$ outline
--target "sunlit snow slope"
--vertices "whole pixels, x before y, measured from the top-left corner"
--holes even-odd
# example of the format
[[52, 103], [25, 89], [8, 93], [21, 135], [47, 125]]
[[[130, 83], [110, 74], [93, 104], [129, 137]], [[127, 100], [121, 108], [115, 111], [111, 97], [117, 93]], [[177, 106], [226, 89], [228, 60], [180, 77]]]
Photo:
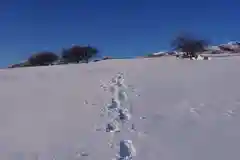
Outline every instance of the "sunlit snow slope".
[[[75, 160], [79, 159], [94, 160], [112, 160], [119, 153], [119, 140], [132, 140], [136, 153], [135, 160], [240, 160], [240, 58], [220, 58], [209, 61], [200, 61], [178, 60], [172, 57], [153, 59], [111, 60], [86, 64], [79, 64], [45, 67], [10, 69], [0, 71], [0, 160], [53, 160]], [[118, 137], [112, 138], [113, 134], [102, 129], [109, 119], [102, 115], [102, 110], [111, 100], [111, 93], [104, 90], [103, 85], [107, 85], [110, 80], [119, 72], [124, 73], [124, 82], [129, 93], [128, 98], [131, 105], [131, 122], [134, 128], [121, 130]], [[113, 142], [113, 147], [108, 143]]]

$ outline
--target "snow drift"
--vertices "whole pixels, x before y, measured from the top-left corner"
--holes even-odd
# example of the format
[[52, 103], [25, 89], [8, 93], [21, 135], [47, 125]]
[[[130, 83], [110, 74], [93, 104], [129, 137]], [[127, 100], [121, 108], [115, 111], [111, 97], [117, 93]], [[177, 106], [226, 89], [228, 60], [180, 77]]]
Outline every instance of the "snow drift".
[[[105, 160], [120, 159], [149, 160], [215, 160], [240, 159], [240, 135], [240, 72], [239, 67], [240, 61], [238, 57], [228, 57], [206, 61], [192, 61], [178, 60], [173, 57], [163, 57], [165, 58], [120, 60], [109, 60], [96, 63], [64, 65], [46, 67], [26, 68], [19, 68], [0, 71], [0, 160], [54, 160], [75, 160], [80, 159]], [[125, 90], [119, 87], [111, 88], [110, 81], [119, 73], [123, 73]], [[118, 132], [106, 132], [108, 122], [117, 122]], [[108, 114], [105, 108], [114, 109], [114, 114]], [[120, 105], [128, 109], [120, 113]], [[116, 121], [112, 117], [116, 116], [120, 119]], [[120, 120], [127, 120], [122, 124]]]

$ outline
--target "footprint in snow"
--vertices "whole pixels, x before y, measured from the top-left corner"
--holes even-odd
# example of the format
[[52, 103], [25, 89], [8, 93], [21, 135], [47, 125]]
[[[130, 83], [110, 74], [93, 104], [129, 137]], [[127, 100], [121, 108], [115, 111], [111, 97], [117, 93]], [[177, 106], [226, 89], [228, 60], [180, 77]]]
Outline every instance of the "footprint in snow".
[[106, 126], [106, 132], [114, 132], [115, 133], [120, 132], [120, 131], [119, 127], [117, 123], [108, 123]]
[[136, 150], [131, 140], [121, 140], [120, 143], [119, 153], [120, 154], [116, 155], [116, 159], [119, 160], [131, 160], [135, 155], [136, 157]]

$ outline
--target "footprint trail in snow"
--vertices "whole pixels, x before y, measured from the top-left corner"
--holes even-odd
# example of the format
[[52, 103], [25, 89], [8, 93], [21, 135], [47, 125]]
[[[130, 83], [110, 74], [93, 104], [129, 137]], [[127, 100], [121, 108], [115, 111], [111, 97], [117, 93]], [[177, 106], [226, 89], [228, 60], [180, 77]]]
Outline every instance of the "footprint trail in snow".
[[115, 158], [115, 160], [132, 160], [135, 155], [136, 157], [136, 150], [131, 140], [125, 140], [125, 137], [121, 136], [118, 138], [122, 139], [118, 142], [114, 142], [114, 137], [121, 132], [126, 131], [126, 127], [125, 124], [131, 124], [131, 126], [132, 130], [135, 129], [135, 125], [131, 123], [132, 113], [132, 108], [128, 98], [128, 89], [126, 85], [124, 83], [124, 78], [123, 73], [119, 73], [118, 75], [113, 78], [112, 78], [110, 82], [109, 87], [103, 87], [105, 91], [109, 88], [112, 98], [111, 99], [111, 103], [103, 108], [104, 112], [104, 114], [107, 121], [105, 125], [105, 131], [106, 133], [110, 133], [110, 139], [111, 139], [109, 144], [111, 148], [114, 148], [118, 143], [119, 148], [119, 152], [117, 154]]

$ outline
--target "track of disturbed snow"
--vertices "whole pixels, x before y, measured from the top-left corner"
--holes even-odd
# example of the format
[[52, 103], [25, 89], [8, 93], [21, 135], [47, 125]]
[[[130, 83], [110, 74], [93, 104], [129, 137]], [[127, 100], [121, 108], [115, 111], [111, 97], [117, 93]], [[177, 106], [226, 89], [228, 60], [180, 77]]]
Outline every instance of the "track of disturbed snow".
[[113, 160], [131, 160], [157, 160], [161, 159], [168, 160], [203, 160], [207, 159], [216, 160], [239, 159], [240, 137], [240, 129], [239, 125], [240, 117], [240, 72], [239, 67], [240, 61], [239, 57], [231, 58], [213, 59], [209, 61], [197, 61], [179, 60], [167, 57], [160, 59], [113, 60], [87, 64], [2, 70], [0, 72], [0, 160], [7, 160], [58, 160]]

